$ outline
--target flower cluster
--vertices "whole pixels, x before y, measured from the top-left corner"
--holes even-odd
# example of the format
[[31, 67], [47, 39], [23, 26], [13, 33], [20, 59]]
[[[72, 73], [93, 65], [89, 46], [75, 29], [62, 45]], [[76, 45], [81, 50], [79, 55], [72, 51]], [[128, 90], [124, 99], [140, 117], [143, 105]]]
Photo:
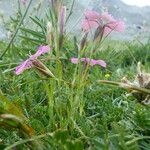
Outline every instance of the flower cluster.
[[85, 63], [86, 64], [90, 64], [88, 65], [92, 66], [98, 65], [105, 68], [106, 66], [106, 62], [102, 60], [96, 60], [88, 58], [80, 58], [82, 59], [75, 58], [71, 58], [71, 62], [74, 64], [78, 64], [80, 61]]
[[[81, 42], [81, 50], [85, 45], [87, 37], [89, 31], [94, 28], [98, 29], [99, 32], [100, 30], [100, 35], [99, 33], [95, 36], [96, 38], [95, 39], [100, 36], [101, 37], [100, 40], [103, 36], [103, 34], [108, 34], [114, 30], [115, 31], [121, 32], [124, 31], [124, 22], [119, 20], [119, 21], [114, 19], [108, 12], [104, 12], [102, 15], [98, 13], [95, 11], [87, 10], [84, 15], [85, 15], [84, 19], [82, 21], [82, 26], [81, 24], [82, 29], [85, 33], [85, 35]], [[17, 65], [15, 73], [18, 75], [22, 73], [24, 71], [30, 68], [35, 67], [39, 70], [43, 72], [44, 74], [48, 72], [48, 75], [51, 75], [51, 73], [45, 65], [40, 62], [40, 61], [36, 59], [43, 54], [47, 53], [51, 50], [49, 46], [48, 45], [44, 46], [40, 46], [35, 54], [30, 56], [29, 58], [18, 66]], [[61, 6], [59, 11], [58, 16], [59, 29], [60, 37], [59, 46], [61, 47], [63, 40], [64, 29], [66, 16], [66, 8], [65, 6]], [[81, 59], [75, 58], [74, 57], [70, 59], [73, 64], [79, 64], [77, 63], [82, 62], [85, 64], [89, 64], [89, 66], [93, 66], [98, 65], [105, 68], [107, 66], [105, 61], [103, 60], [97, 60], [89, 58], [79, 58]], [[48, 23], [48, 42], [51, 43], [52, 36], [50, 36], [50, 35], [52, 31], [52, 24], [50, 23]], [[22, 0], [20, 1], [24, 4], [28, 1], [26, 0]]]
[[120, 32], [124, 31], [125, 25], [124, 27], [124, 22], [119, 20], [114, 19], [110, 14], [107, 13], [109, 12], [104, 12], [102, 15], [98, 13], [95, 11], [87, 10], [84, 14], [85, 17], [84, 18], [81, 25], [84, 32], [88, 32], [93, 28], [104, 27], [104, 32], [105, 34], [109, 34], [112, 30]]

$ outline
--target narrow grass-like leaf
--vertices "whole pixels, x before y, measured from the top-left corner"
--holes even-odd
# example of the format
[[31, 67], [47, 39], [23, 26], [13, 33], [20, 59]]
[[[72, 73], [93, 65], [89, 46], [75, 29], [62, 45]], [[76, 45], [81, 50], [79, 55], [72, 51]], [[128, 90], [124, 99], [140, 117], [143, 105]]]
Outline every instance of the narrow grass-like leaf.
[[45, 43], [45, 41], [37, 39], [31, 38], [24, 36], [20, 35], [18, 36], [24, 39], [29, 41], [29, 42], [38, 44], [38, 45], [42, 43]]
[[138, 91], [138, 92], [143, 93], [150, 94], [150, 90], [148, 90], [148, 89], [135, 86], [123, 83], [119, 82], [111, 81], [104, 80], [100, 80], [97, 82], [105, 84], [109, 84], [121, 87], [121, 88], [125, 88], [126, 89]]
[[33, 30], [25, 28], [21, 28], [23, 27], [19, 28], [26, 33], [28, 33], [35, 37], [40, 38], [41, 38], [45, 39], [45, 35], [39, 32], [37, 32]]

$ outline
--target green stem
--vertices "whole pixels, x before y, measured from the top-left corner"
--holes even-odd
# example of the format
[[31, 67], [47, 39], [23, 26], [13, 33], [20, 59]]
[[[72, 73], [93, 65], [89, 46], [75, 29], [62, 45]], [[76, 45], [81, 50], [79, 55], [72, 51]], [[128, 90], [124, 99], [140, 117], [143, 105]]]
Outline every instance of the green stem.
[[22, 18], [19, 23], [13, 36], [5, 50], [0, 57], [1, 60], [3, 57], [9, 49], [15, 38], [19, 30], [19, 29], [23, 22], [25, 18], [30, 7], [33, 0], [30, 0], [28, 5]]
[[142, 136], [144, 137], [140, 136], [142, 137], [137, 137], [133, 139], [130, 141], [126, 142], [127, 147], [128, 146], [135, 143], [136, 142], [140, 140], [149, 139], [150, 139], [150, 136]]
[[138, 87], [133, 85], [131, 85], [124, 83], [112, 81], [103, 80], [99, 80], [98, 82], [106, 84], [109, 84], [121, 87], [127, 89], [138, 91], [138, 92], [143, 93], [150, 94], [150, 90], [149, 90], [145, 88]]
[[67, 23], [69, 19], [73, 12], [73, 8], [75, 3], [75, 0], [73, 0], [72, 3], [69, 14], [66, 20], [66, 24]]

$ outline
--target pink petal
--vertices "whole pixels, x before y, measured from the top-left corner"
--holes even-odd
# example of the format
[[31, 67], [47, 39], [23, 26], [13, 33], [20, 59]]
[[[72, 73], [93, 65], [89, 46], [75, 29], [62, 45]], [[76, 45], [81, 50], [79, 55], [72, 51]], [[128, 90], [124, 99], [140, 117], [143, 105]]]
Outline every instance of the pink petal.
[[95, 60], [88, 58], [81, 58], [81, 61], [87, 63], [91, 66], [94, 66], [96, 64], [96, 60]]
[[96, 64], [101, 66], [105, 68], [106, 68], [107, 65], [105, 61], [101, 60], [97, 60]]
[[107, 35], [113, 31], [114, 30], [106, 26], [104, 29], [104, 34]]
[[84, 32], [88, 32], [93, 28], [98, 28], [99, 25], [104, 26], [105, 26], [104, 33], [107, 34], [114, 30], [115, 31], [119, 32], [123, 32], [125, 27], [124, 23], [123, 21], [119, 21], [115, 20], [113, 16], [107, 12], [105, 12], [101, 15], [98, 13], [94, 11], [88, 10], [84, 13], [85, 17], [82, 21], [81, 26]]
[[83, 31], [88, 32], [90, 31], [88, 30], [91, 30], [93, 28], [97, 28], [99, 25], [99, 23], [98, 23], [101, 17], [99, 13], [98, 13], [94, 11], [88, 10], [84, 13], [85, 17], [82, 22], [81, 25], [81, 26], [83, 30]]
[[107, 13], [109, 12], [104, 12], [102, 15], [102, 20], [105, 26], [104, 33], [107, 34], [108, 34], [112, 31], [123, 32], [125, 28], [124, 22], [122, 21], [118, 21], [113, 18], [114, 17], [109, 14]]
[[104, 23], [111, 22], [117, 21], [113, 18], [113, 16], [107, 12], [104, 12], [102, 15], [102, 19]]
[[44, 46], [41, 45], [38, 49], [36, 53], [33, 55], [32, 54], [30, 58], [34, 60], [35, 59], [42, 55], [43, 54], [47, 53], [51, 50], [49, 46], [48, 45]]
[[26, 6], [27, 0], [21, 0], [21, 2], [24, 6], [25, 4]]
[[84, 32], [88, 32], [93, 28], [97, 28], [99, 25], [97, 21], [95, 20], [96, 21], [85, 19], [84, 19], [81, 24], [81, 26]]
[[27, 59], [27, 60], [23, 62], [23, 63], [16, 67], [15, 73], [18, 75], [22, 73], [24, 71], [32, 67], [33, 67], [32, 61], [29, 59]]
[[81, 61], [84, 62], [89, 62], [89, 58], [81, 58]]
[[78, 58], [71, 58], [71, 62], [74, 64], [78, 64]]
[[[107, 65], [105, 61], [101, 60], [96, 60], [88, 58], [81, 58], [81, 62], [83, 62], [89, 64], [90, 66], [99, 65], [105, 68], [106, 68]], [[71, 58], [71, 62], [74, 64], [78, 64], [78, 58]]]
[[88, 63], [89, 63], [90, 66], [99, 65], [103, 67], [106, 67], [106, 65], [105, 61], [101, 60], [96, 60], [88, 58], [81, 58], [81, 61]]
[[115, 31], [122, 32], [125, 30], [125, 25], [123, 21], [118, 21], [117, 24], [117, 28], [116, 26]]
[[122, 32], [125, 30], [125, 26], [123, 21], [114, 21], [116, 22], [111, 22], [106, 25], [104, 31], [105, 34], [108, 34], [113, 31]]
[[119, 32], [123, 32], [125, 27], [124, 26], [124, 22], [122, 21], [114, 21], [116, 22], [111, 22], [107, 25], [109, 28]]
[[97, 60], [93, 60], [93, 58], [90, 63], [91, 66], [93, 66], [97, 64]]
[[90, 10], [86, 10], [84, 14], [85, 18], [88, 19], [93, 20], [97, 20], [101, 18], [101, 16], [98, 12]]

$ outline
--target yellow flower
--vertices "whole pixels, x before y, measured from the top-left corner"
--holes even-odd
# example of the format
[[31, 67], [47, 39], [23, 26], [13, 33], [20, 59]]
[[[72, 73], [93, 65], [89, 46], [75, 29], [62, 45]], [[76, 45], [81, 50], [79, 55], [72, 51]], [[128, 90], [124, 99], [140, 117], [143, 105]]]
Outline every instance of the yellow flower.
[[109, 74], [105, 74], [105, 78], [110, 78], [111, 75]]

